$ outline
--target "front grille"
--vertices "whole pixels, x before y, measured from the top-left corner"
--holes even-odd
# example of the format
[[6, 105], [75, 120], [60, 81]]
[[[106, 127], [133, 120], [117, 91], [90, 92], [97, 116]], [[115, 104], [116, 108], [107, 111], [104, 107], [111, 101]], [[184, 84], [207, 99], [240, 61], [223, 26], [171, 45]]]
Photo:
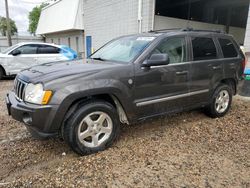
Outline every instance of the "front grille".
[[14, 90], [16, 97], [20, 100], [24, 100], [25, 90], [25, 86], [26, 88], [27, 83], [19, 79], [15, 79], [14, 84]]

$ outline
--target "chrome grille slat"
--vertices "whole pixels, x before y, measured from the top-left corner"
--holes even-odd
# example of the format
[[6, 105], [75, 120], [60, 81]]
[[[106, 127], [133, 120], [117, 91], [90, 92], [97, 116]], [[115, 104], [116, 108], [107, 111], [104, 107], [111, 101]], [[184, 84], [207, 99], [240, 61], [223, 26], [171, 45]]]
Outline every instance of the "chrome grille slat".
[[19, 79], [16, 79], [14, 83], [14, 89], [16, 97], [20, 100], [24, 100], [25, 94], [25, 88], [27, 84], [27, 83]]
[[21, 90], [22, 84], [23, 83], [19, 82], [18, 89], [18, 97], [21, 99], [20, 95], [21, 97]]

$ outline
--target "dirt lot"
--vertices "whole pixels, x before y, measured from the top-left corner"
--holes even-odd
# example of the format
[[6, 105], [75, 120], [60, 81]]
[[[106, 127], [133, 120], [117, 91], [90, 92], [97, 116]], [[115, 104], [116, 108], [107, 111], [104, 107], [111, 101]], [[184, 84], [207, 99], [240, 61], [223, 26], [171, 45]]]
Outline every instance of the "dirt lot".
[[250, 187], [250, 101], [235, 98], [232, 109], [226, 117], [219, 119], [211, 119], [207, 117], [199, 111], [183, 113], [136, 125], [124, 126], [119, 140], [109, 149], [103, 152], [92, 155], [80, 157], [73, 153], [64, 142], [58, 139], [54, 139], [43, 141], [39, 141], [31, 138], [22, 124], [15, 121], [8, 117], [5, 106], [4, 99], [6, 93], [12, 86], [12, 80], [9, 80], [0, 82], [0, 187], [122, 187], [218, 187]]

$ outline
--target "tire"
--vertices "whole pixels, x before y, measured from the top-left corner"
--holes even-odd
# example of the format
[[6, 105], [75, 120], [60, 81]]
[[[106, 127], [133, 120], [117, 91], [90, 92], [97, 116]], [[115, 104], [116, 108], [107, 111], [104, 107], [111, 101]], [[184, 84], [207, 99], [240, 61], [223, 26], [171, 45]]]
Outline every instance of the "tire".
[[111, 146], [118, 136], [120, 131], [120, 123], [118, 115], [116, 110], [111, 104], [104, 101], [98, 100], [94, 100], [96, 101], [91, 101], [84, 104], [76, 110], [70, 118], [66, 120], [63, 129], [63, 137], [66, 143], [71, 147], [73, 151], [81, 155], [87, 155], [101, 151], [106, 149]]
[[232, 94], [233, 96], [232, 88], [229, 86], [225, 84], [221, 84], [216, 88], [212, 97], [212, 102], [206, 107], [205, 111], [207, 115], [213, 118], [218, 118], [222, 117], [227, 114], [231, 106], [232, 100]]
[[4, 76], [4, 71], [2, 67], [0, 65], [0, 80], [2, 80]]

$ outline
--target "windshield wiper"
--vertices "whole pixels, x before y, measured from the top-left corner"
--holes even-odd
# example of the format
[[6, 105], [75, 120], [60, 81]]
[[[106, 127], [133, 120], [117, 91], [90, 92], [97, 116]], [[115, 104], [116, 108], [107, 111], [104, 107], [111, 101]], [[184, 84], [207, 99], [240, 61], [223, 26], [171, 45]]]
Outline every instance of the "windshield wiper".
[[101, 57], [98, 57], [94, 58], [90, 58], [96, 60], [104, 61], [106, 60], [101, 58]]

